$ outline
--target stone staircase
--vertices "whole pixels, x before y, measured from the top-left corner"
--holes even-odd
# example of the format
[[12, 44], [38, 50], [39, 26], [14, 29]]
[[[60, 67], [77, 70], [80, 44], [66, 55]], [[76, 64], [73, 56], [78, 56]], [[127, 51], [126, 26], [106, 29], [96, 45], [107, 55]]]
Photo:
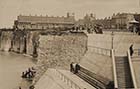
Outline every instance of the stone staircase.
[[129, 64], [127, 56], [124, 56], [120, 57], [115, 57], [116, 66], [116, 70], [118, 85], [119, 89], [121, 88], [125, 89], [123, 88], [133, 88], [134, 87], [133, 84], [131, 75], [130, 70]]

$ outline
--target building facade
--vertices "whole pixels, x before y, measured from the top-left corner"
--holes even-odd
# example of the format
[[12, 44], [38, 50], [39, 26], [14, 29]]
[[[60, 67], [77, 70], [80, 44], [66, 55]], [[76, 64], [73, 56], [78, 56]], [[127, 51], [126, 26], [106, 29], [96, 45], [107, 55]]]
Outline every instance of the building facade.
[[140, 21], [140, 15], [139, 14], [129, 13], [116, 13], [118, 14], [114, 14], [110, 17], [106, 17], [102, 19], [98, 19], [94, 17], [96, 16], [92, 14], [90, 15], [87, 14], [84, 18], [79, 20], [77, 23], [77, 24], [80, 23], [78, 24], [83, 25], [87, 27], [93, 26], [91, 27], [93, 27], [97, 25], [101, 25], [103, 29], [129, 29], [130, 25], [129, 22], [135, 19], [135, 20]]
[[62, 16], [63, 17], [57, 17], [59, 16], [55, 17], [51, 16], [52, 17], [46, 16], [29, 16], [19, 15], [17, 18], [17, 20], [15, 20], [14, 25], [14, 27], [17, 27], [19, 29], [41, 29], [56, 28], [62, 28], [66, 27], [68, 28], [73, 26], [75, 22], [75, 19], [74, 14], [67, 13], [67, 16], [66, 17]]
[[134, 14], [130, 13], [116, 13], [118, 14], [113, 14], [112, 19], [112, 28], [119, 29], [129, 29], [130, 24], [128, 23], [131, 21], [135, 19], [134, 16]]

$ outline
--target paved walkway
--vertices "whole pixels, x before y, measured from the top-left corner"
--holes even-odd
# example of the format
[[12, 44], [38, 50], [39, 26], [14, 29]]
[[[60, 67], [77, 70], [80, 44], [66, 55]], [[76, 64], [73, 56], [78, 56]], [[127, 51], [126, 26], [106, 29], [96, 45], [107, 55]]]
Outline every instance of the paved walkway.
[[112, 61], [111, 57], [98, 54], [97, 54], [93, 51], [92, 50], [88, 50], [86, 53], [86, 54], [82, 59], [80, 62], [80, 66], [81, 65], [87, 69], [91, 71], [92, 71], [92, 72], [105, 77], [111, 80], [113, 80], [112, 77], [113, 79], [112, 68]]

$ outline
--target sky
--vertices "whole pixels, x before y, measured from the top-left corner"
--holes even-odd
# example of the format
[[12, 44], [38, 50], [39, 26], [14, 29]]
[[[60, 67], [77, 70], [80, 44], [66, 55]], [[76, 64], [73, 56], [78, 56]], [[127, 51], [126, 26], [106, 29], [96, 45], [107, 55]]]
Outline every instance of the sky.
[[96, 14], [97, 19], [98, 18], [102, 18], [110, 16], [112, 16], [113, 13], [122, 12], [131, 12], [133, 13], [138, 12], [139, 14], [140, 10], [139, 0], [0, 0], [0, 28], [5, 28], [12, 27], [14, 23], [14, 20], [16, 20], [18, 15], [22, 14], [23, 15], [37, 15], [60, 16], [66, 16], [66, 12], [75, 13], [75, 17], [76, 19], [83, 18], [86, 14], [87, 13], [91, 13]]

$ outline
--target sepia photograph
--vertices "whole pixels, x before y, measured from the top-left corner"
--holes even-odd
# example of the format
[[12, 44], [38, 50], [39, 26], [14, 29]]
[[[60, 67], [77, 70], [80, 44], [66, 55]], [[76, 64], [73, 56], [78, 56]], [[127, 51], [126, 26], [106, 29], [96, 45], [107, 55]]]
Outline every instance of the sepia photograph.
[[140, 0], [0, 0], [0, 89], [140, 89]]

